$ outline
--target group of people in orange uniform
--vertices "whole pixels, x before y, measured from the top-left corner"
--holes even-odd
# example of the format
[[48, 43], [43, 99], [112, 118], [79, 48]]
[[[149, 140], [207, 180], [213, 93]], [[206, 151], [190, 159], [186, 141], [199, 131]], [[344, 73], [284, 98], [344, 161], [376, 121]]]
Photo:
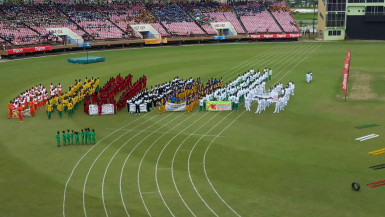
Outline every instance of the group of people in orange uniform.
[[39, 84], [22, 93], [17, 97], [13, 100], [11, 100], [8, 104], [8, 119], [12, 118], [14, 116], [14, 112], [16, 112], [20, 122], [23, 122], [23, 112], [28, 110], [29, 109], [30, 114], [33, 118], [35, 116], [35, 112], [38, 108], [42, 108], [47, 101], [48, 99], [48, 94], [46, 88], [40, 84]]

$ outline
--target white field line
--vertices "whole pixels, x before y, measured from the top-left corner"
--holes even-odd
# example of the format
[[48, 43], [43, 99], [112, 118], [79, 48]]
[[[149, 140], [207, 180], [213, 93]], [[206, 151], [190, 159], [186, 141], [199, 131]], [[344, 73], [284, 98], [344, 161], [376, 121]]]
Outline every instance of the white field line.
[[[243, 70], [243, 71], [251, 69], [249, 68], [255, 65], [259, 62], [263, 62], [266, 57], [264, 52], [260, 52], [260, 53], [253, 57], [231, 68], [220, 74], [222, 77], [224, 79], [232, 75], [233, 75], [234, 71], [239, 71]], [[283, 52], [281, 51], [287, 49], [293, 44], [290, 44], [287, 46], [286, 47], [284, 43], [283, 45], [273, 48], [273, 51], [269, 51], [268, 54], [269, 55], [274, 55], [277, 53]]]
[[[87, 217], [87, 215], [85, 203], [85, 198], [86, 186], [88, 179], [90, 173], [94, 165], [98, 159], [105, 151], [106, 150], [114, 143], [122, 137], [132, 131], [128, 131], [122, 134], [103, 149], [95, 159], [91, 165], [91, 166], [88, 171], [84, 182], [82, 195], [83, 201], [83, 209], [85, 217]], [[147, 122], [151, 120], [152, 118], [144, 122], [137, 126], [135, 127], [138, 127]], [[157, 121], [157, 122], [158, 123], [160, 120]], [[153, 118], [156, 117], [155, 115]]]
[[[204, 137], [204, 136], [205, 135], [201, 136], [193, 146], [189, 154], [188, 161], [188, 173], [190, 181], [196, 193], [199, 197], [201, 200], [206, 206], [214, 215], [218, 217], [218, 216], [215, 212], [207, 203], [200, 194], [196, 188], [196, 187], [192, 179], [191, 175], [190, 166], [191, 156], [194, 150], [197, 145]], [[208, 131], [207, 130], [207, 134], [213, 130], [214, 129], [232, 113], [230, 113], [227, 115], [219, 121]]]
[[[174, 169], [174, 164], [175, 158], [178, 152], [181, 151], [186, 151], [190, 152], [192, 150], [179, 150], [181, 147], [190, 136], [186, 138], [185, 139], [182, 143], [180, 143], [178, 147], [174, 153], [172, 161], [171, 173], [173, 181], [174, 186], [178, 194], [178, 195], [183, 203], [193, 216], [197, 216], [195, 214], [187, 204], [183, 198], [176, 184], [175, 179], [174, 172], [173, 167]], [[203, 127], [204, 125], [203, 123], [203, 125], [193, 132], [193, 134]], [[265, 56], [265, 57], [269, 58], [269, 55]], [[281, 60], [286, 59], [284, 58], [280, 60], [283, 61]]]
[[377, 134], [370, 134], [368, 135], [354, 139], [356, 140], [360, 140], [364, 139], [368, 137], [371, 137]]
[[302, 57], [302, 59], [294, 65], [292, 69], [285, 73], [277, 82], [278, 82], [284, 77], [292, 71], [296, 66], [302, 62], [304, 62], [302, 61], [308, 58], [306, 57], [308, 57], [316, 51], [321, 45], [319, 44], [309, 53], [304, 55], [304, 57]]
[[[282, 69], [294, 69], [292, 68], [294, 67], [290, 68], [290, 66], [296, 64], [295, 60], [299, 59], [303, 58], [302, 55], [306, 56], [307, 55], [306, 50], [313, 49], [318, 45], [314, 43], [310, 43], [309, 45], [302, 46], [296, 53], [300, 55], [296, 55], [290, 56], [289, 61], [285, 61], [285, 62], [289, 62], [289, 64], [285, 65], [285, 67], [280, 70], [277, 74], [273, 74], [273, 78], [271, 79], [277, 78], [284, 70]], [[283, 75], [280, 79], [275, 82], [276, 83], [277, 83], [284, 77]]]
[[[202, 118], [206, 116], [209, 113], [206, 113], [198, 119], [196, 120], [188, 126], [178, 134], [173, 137], [173, 138], [168, 141], [159, 154], [157, 160], [155, 170], [155, 178], [158, 191], [161, 198], [164, 204], [167, 208], [172, 216], [175, 216], [172, 212], [169, 207], [165, 201], [160, 189], [158, 181], [158, 167], [160, 158], [163, 152], [170, 143], [178, 136], [183, 132], [188, 129], [192, 126]], [[194, 113], [197, 114], [197, 112]]]
[[[69, 177], [68, 177], [67, 181], [65, 185], [63, 197], [63, 217], [65, 217], [65, 208], [66, 196], [68, 185], [72, 177], [74, 172], [80, 163], [87, 154], [97, 146], [106, 138], [110, 136], [116, 132], [120, 129], [121, 129], [133, 123], [134, 123], [140, 119], [136, 119], [136, 120], [131, 122], [112, 132], [106, 136], [104, 137], [85, 153], [79, 160], [75, 165], [72, 170]], [[155, 116], [150, 119], [148, 120], [150, 120], [156, 117]]]
[[[195, 214], [186, 203], [180, 193], [175, 181], [175, 179], [173, 171], [175, 158], [177, 154], [178, 151], [192, 151], [190, 150], [179, 150], [180, 148], [189, 137], [187, 137], [178, 147], [174, 154], [172, 161], [172, 167], [171, 169], [173, 181], [175, 189], [176, 189], [179, 196], [182, 201], [186, 207], [190, 212], [193, 216], [197, 216]], [[288, 58], [288, 57], [293, 57], [288, 55], [286, 57], [281, 59], [279, 62], [283, 62], [281, 61]], [[313, 46], [311, 45], [308, 46], [304, 45], [303, 48], [304, 50], [308, 49], [309, 46]], [[291, 61], [290, 58], [289, 59], [289, 61]], [[199, 127], [198, 131], [200, 129]], [[272, 60], [271, 58], [270, 60]], [[286, 62], [285, 60], [284, 62]]]
[[[173, 181], [174, 186], [178, 194], [178, 195], [183, 203], [193, 216], [197, 216], [195, 214], [187, 204], [180, 193], [180, 192], [176, 184], [174, 174], [174, 164], [175, 158], [178, 152], [179, 151], [186, 151], [190, 152], [192, 150], [179, 150], [183, 144], [192, 136], [188, 136], [180, 143], [178, 147], [174, 153], [172, 160], [171, 173]], [[201, 129], [207, 123], [208, 123], [214, 118], [219, 115], [219, 111], [215, 116], [213, 116], [207, 121], [203, 124], [197, 129], [192, 133], [194, 133]]]
[[[212, 183], [207, 174], [206, 167], [206, 163], [205, 165], [206, 160], [206, 156], [208, 151], [212, 144], [216, 139], [218, 137], [215, 137], [210, 143], [206, 149], [203, 159], [203, 167], [206, 178], [210, 185], [212, 189], [221, 201], [232, 211], [235, 215], [240, 216], [220, 195], [215, 188]], [[233, 124], [240, 116], [244, 114], [245, 111], [242, 113], [234, 120], [224, 129], [218, 134], [218, 136], [222, 134], [226, 129], [227, 128]], [[306, 57], [301, 60], [300, 62], [304, 61], [305, 59], [319, 47], [319, 45], [309, 52], [309, 54], [305, 54]], [[286, 75], [294, 69], [297, 65], [296, 63], [284, 76], [283, 74], [283, 76], [280, 80]]]
[[380, 135], [371, 135], [373, 136], [366, 137], [362, 139], [358, 140], [360, 141], [364, 141], [367, 140], [378, 137]]
[[[163, 132], [156, 132], [154, 133], [161, 134], [176, 134], [185, 135], [200, 136], [204, 134], [197, 134], [187, 133], [183, 133], [173, 132], [165, 131]], [[129, 131], [129, 129], [122, 129], [119, 131]], [[154, 132], [149, 130], [147, 131], [142, 131], [143, 132]], [[105, 128], [107, 129], [111, 129], [115, 130], [115, 128]], [[135, 132], [137, 131], [141, 131], [141, 130], [131, 130]], [[214, 136], [214, 137], [217, 135], [205, 135], [208, 136]], [[224, 137], [223, 135], [222, 137]]]
[[[210, 135], [205, 135], [208, 136]], [[210, 136], [212, 136], [211, 134]], [[265, 57], [266, 57], [266, 56], [265, 55]], [[244, 65], [243, 66], [244, 68]], [[64, 210], [64, 209], [63, 208], [63, 210]], [[64, 212], [63, 211], [63, 213], [64, 213]]]
[[[188, 172], [191, 184], [193, 185], [194, 189], [200, 198], [205, 204], [207, 208], [209, 208], [209, 209], [214, 215], [218, 216], [213, 210], [211, 207], [209, 207], [207, 203], [206, 202], [202, 197], [196, 188], [191, 177], [190, 168], [189, 163], [190, 165], [190, 161], [191, 155], [195, 148], [198, 143], [203, 137], [201, 137], [195, 144], [190, 152], [188, 160]], [[239, 216], [240, 215], [236, 213], [234, 209], [232, 209], [225, 201], [225, 205], [233, 212], [237, 215]], [[306, 46], [301, 50], [305, 49], [305, 50], [309, 48]], [[220, 120], [223, 121], [225, 118], [226, 120], [227, 115], [224, 119]], [[219, 198], [223, 201], [224, 201], [223, 198]], [[311, 45], [309, 46], [313, 47], [315, 46]], [[289, 67], [290, 65], [290, 64], [286, 66]], [[293, 69], [296, 65], [293, 67], [292, 67]], [[242, 115], [244, 113], [243, 111]], [[219, 195], [218, 193], [217, 196]], [[301, 52], [300, 50], [299, 52]], [[290, 59], [289, 61], [291, 61]], [[210, 132], [209, 130], [208, 132]]]
[[[102, 183], [102, 199], [103, 205], [105, 212], [106, 216], [108, 216], [107, 208], [106, 208], [104, 196], [104, 187], [106, 175], [108, 171], [110, 165], [112, 161], [121, 149], [130, 141], [134, 138], [141, 134], [141, 133], [146, 132], [150, 132], [146, 130], [155, 125], [170, 115], [168, 115], [158, 120], [158, 121], [147, 127], [143, 130], [140, 131], [140, 130], [133, 136], [129, 139], [118, 149], [110, 160], [105, 170]], [[123, 135], [129, 132], [131, 131], [129, 131], [123, 134]]]
[[[163, 125], [162, 127], [143, 138], [139, 143], [137, 143], [127, 156], [128, 157], [126, 157], [121, 170], [119, 181], [119, 187], [121, 199], [123, 206], [127, 215], [128, 217], [129, 215], [128, 210], [125, 204], [123, 196], [122, 185], [122, 178], [124, 169], [127, 162], [133, 151], [149, 137], [158, 131], [158, 130], [168, 126], [169, 122], [170, 123], [182, 115], [184, 115], [184, 113], [182, 113], [176, 117], [168, 122], [168, 123]], [[120, 149], [118, 150], [117, 151], [111, 160], [112, 161], [115, 156], [128, 142], [126, 142], [126, 143], [122, 145]], [[105, 211], [107, 214], [107, 210], [105, 206]], [[104, 176], [103, 180], [104, 179], [106, 175], [106, 171]], [[104, 204], [104, 199], [103, 202]], [[103, 188], [103, 185], [102, 186]]]
[[[129, 216], [129, 214], [125, 205], [124, 200], [122, 195], [121, 193], [121, 198], [123, 202], [124, 207], [127, 215]], [[106, 208], [104, 199], [103, 199], [103, 202], [104, 207], [106, 215], [107, 217], [108, 215], [108, 213]], [[241, 64], [237, 65], [242, 67], [241, 68], [245, 67], [245, 65]], [[102, 199], [103, 197], [104, 198], [104, 193], [102, 190]], [[253, 58], [256, 58], [260, 56], [261, 54], [259, 55], [257, 55]], [[276, 49], [282, 49], [281, 47], [283, 46], [281, 46]], [[263, 56], [266, 58], [268, 58], [268, 56]], [[83, 205], [84, 203], [84, 196], [83, 198]], [[120, 191], [121, 189], [121, 183], [120, 185]], [[104, 178], [103, 180], [103, 184], [104, 184]], [[85, 210], [85, 206], [83, 207], [84, 209]], [[104, 188], [104, 185], [102, 185], [103, 186]], [[84, 211], [85, 212], [86, 214], [86, 211]], [[289, 47], [288, 45], [287, 47]], [[270, 52], [269, 54], [271, 54]], [[119, 130], [121, 130], [120, 128]]]
[[218, 137], [214, 137], [212, 141], [211, 141], [206, 149], [206, 150], [203, 157], [203, 167], [205, 175], [205, 176], [211, 187], [215, 193], [226, 206], [237, 216], [240, 217], [240, 215], [229, 205], [228, 204], [219, 194], [216, 190], [208, 177], [206, 169], [206, 156], [207, 152], [212, 144], [225, 130], [229, 127], [240, 117], [246, 112], [244, 110], [241, 114], [228, 125], [219, 133], [217, 135]]
[[[144, 154], [140, 162], [138, 170], [138, 174], [137, 179], [139, 194], [141, 198], [143, 204], [146, 210], [148, 215], [151, 216], [151, 214], [148, 209], [144, 201], [144, 199], [141, 191], [140, 182], [140, 173], [142, 164], [148, 152], [157, 141], [165, 135], [164, 133], [163, 135], [159, 136], [148, 148]], [[171, 130], [172, 130], [180, 125], [193, 116], [192, 114], [190, 117], [180, 122], [170, 129]], [[122, 168], [122, 172], [124, 169], [125, 163]], [[170, 208], [169, 211], [170, 212], [171, 212]]]
[[[120, 175], [120, 187], [119, 185], [120, 193], [122, 201], [125, 201], [123, 200], [122, 187], [122, 180], [123, 170], [126, 163], [131, 154], [139, 145], [140, 144], [147, 138], [154, 133], [150, 133], [152, 134], [147, 135], [144, 139], [133, 148], [126, 158], [124, 162], [124, 166], [122, 168]], [[178, 118], [182, 115], [183, 115], [183, 113], [175, 117], [169, 121], [165, 124], [160, 129], [167, 126], [167, 124], [168, 124]], [[128, 211], [125, 205], [125, 203], [123, 203], [123, 206], [127, 215], [128, 217], [129, 215]], [[107, 214], [107, 210], [105, 206], [104, 205], [105, 211]], [[165, 117], [165, 118], [171, 115], [171, 112], [170, 114]], [[123, 144], [126, 145], [127, 143]], [[162, 120], [164, 119], [163, 117]], [[123, 147], [122, 145], [121, 147]]]

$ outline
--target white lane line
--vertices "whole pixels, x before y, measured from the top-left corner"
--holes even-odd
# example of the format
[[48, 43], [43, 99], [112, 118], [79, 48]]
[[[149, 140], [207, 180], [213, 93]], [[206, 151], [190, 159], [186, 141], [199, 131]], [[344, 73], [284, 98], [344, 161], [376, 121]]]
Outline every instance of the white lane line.
[[[176, 134], [185, 135], [200, 136], [204, 134], [197, 134], [185, 133], [181, 133], [181, 134], [177, 132], [172, 132], [166, 131], [168, 132], [164, 131], [166, 132], [156, 132], [154, 133], [161, 134]], [[137, 131], [146, 132], [154, 132], [149, 130], [150, 131], [134, 130], [133, 130], [131, 131], [137, 132]], [[118, 131], [130, 131], [129, 129], [121, 129]], [[217, 135], [205, 135], [208, 136], [214, 136], [214, 137]], [[108, 129], [115, 129], [113, 128], [105, 128]], [[224, 137], [226, 136], [221, 136]]]
[[[87, 217], [87, 215], [85, 203], [85, 198], [86, 186], [88, 179], [90, 173], [94, 165], [98, 159], [105, 151], [106, 150], [114, 143], [122, 137], [132, 131], [127, 131], [126, 133], [122, 134], [103, 149], [95, 159], [91, 165], [91, 166], [88, 171], [84, 182], [82, 195], [83, 201], [83, 209], [85, 217]], [[152, 118], [147, 120], [136, 126], [136, 128], [151, 120], [157, 116], [153, 116]], [[137, 120], [139, 120], [138, 118]]]
[[[309, 53], [305, 54], [299, 62], [296, 62], [298, 63], [294, 65], [292, 69], [285, 73], [277, 82], [278, 82], [284, 77], [292, 71], [295, 67], [306, 59], [318, 49], [321, 45], [322, 44], [318, 44], [317, 46], [313, 48], [313, 50]], [[301, 55], [300, 56], [301, 58]]]
[[[106, 168], [103, 176], [102, 187], [102, 200], [105, 213], [107, 217], [108, 217], [108, 213], [105, 202], [104, 193], [104, 188], [106, 175], [108, 171], [110, 165], [115, 157], [126, 144], [134, 138], [138, 136], [139, 135], [144, 132], [149, 132], [146, 130], [164, 120], [167, 117], [171, 115], [167, 115], [160, 119], [156, 122], [155, 122], [151, 125], [147, 127], [143, 130], [139, 131], [133, 136], [124, 143], [121, 146], [114, 154], [112, 158], [110, 160]], [[131, 132], [129, 131], [124, 134]]]
[[[125, 159], [124, 163], [121, 170], [119, 181], [119, 188], [120, 192], [121, 200], [123, 204], [124, 209], [128, 217], [129, 215], [128, 210], [125, 204], [123, 196], [122, 185], [122, 178], [124, 169], [127, 162], [129, 158], [135, 149], [144, 141], [149, 137], [154, 134], [155, 130], [154, 132], [148, 135], [144, 138], [137, 144], [135, 146], [130, 152]], [[175, 120], [181, 116], [185, 114], [182, 113], [181, 114], [175, 117], [169, 121], [160, 128], [161, 129], [168, 126], [168, 124]], [[171, 113], [167, 116], [167, 117], [171, 115]]]
[[368, 136], [361, 139], [355, 139], [359, 141], [363, 141], [378, 137], [380, 135], [374, 134], [369, 136]]
[[[172, 160], [171, 173], [174, 185], [175, 188], [178, 194], [178, 195], [185, 206], [190, 212], [193, 216], [197, 216], [195, 214], [187, 204], [180, 193], [180, 192], [176, 184], [174, 174], [174, 161], [177, 153], [182, 146], [191, 136], [188, 136], [180, 143], [177, 149], [174, 153], [173, 159]], [[205, 126], [206, 123], [210, 123], [212, 119], [213, 119], [220, 114], [219, 112], [214, 116], [213, 116], [207, 121], [203, 124], [197, 129], [192, 133], [194, 133], [201, 129], [201, 128]], [[189, 150], [182, 150], [185, 151], [191, 151]]]
[[[142, 164], [148, 152], [159, 139], [160, 139], [166, 134], [164, 134], [160, 136], [148, 147], [141, 160], [138, 169], [138, 174], [137, 179], [139, 194], [141, 198], [143, 204], [146, 210], [148, 215], [151, 216], [151, 213], [150, 213], [146, 204], [143, 197], [142, 198], [140, 183], [140, 174], [142, 166]], [[176, 128], [190, 118], [194, 116], [195, 115], [190, 115], [188, 118], [180, 122], [172, 128], [169, 130], [172, 130]], [[172, 216], [174, 216], [171, 210], [167, 207], [168, 210]]]
[[[125, 159], [125, 160], [121, 169], [121, 171], [119, 181], [119, 187], [121, 199], [123, 206], [128, 217], [129, 215], [128, 210], [125, 203], [123, 196], [122, 186], [123, 172], [126, 164], [129, 158], [133, 152], [134, 150], [148, 138], [156, 132], [158, 130], [154, 131], [150, 134], [145, 137], [138, 143], [135, 146], [130, 152]], [[185, 115], [182, 113], [180, 114], [169, 121], [160, 128], [157, 130], [163, 129], [161, 128], [167, 127], [169, 123], [171, 123], [178, 118], [183, 115]], [[167, 116], [167, 117], [171, 115], [171, 113]]]
[[[68, 186], [69, 183], [72, 177], [74, 172], [80, 163], [88, 153], [94, 149], [97, 146], [106, 138], [110, 136], [119, 130], [116, 130], [112, 132], [111, 133], [104, 137], [85, 153], [79, 160], [75, 165], [72, 170], [68, 179], [65, 185], [63, 197], [63, 217], [65, 217], [65, 210], [66, 194]], [[125, 125], [118, 129], [121, 129], [129, 125], [138, 121], [140, 119], [137, 119]], [[155, 116], [150, 119], [150, 120], [155, 117]]]
[[[190, 136], [189, 136], [180, 144], [179, 145], [177, 149], [174, 153], [174, 155], [172, 161], [172, 168], [171, 168], [173, 183], [175, 188], [178, 194], [178, 195], [183, 203], [193, 216], [197, 216], [195, 214], [187, 204], [180, 193], [180, 192], [176, 184], [174, 175], [173, 170], [175, 158], [177, 154], [177, 152], [182, 151], [192, 151], [190, 150], [179, 150], [180, 148], [184, 143]], [[273, 55], [273, 53], [269, 53], [268, 55], [264, 56], [264, 57], [269, 59], [271, 54], [272, 57]], [[199, 130], [200, 128], [204, 126], [203, 124], [202, 126], [197, 129], [197, 130], [193, 132], [193, 134]], [[286, 59], [284, 58], [280, 60], [283, 61], [281, 60]], [[219, 114], [218, 112], [217, 116]], [[285, 49], [288, 50], [290, 49]]]
[[[206, 156], [208, 151], [212, 144], [216, 139], [218, 137], [215, 137], [210, 143], [206, 149], [203, 159], [203, 167], [206, 179], [209, 183], [212, 189], [220, 200], [232, 211], [235, 215], [240, 216], [226, 201], [222, 198], [213, 185], [207, 174], [206, 165]], [[220, 135], [230, 126], [242, 115], [243, 115], [245, 111], [244, 111], [234, 120], [219, 133], [218, 136]], [[293, 66], [289, 72], [290, 72], [295, 68], [297, 64]], [[309, 53], [307, 56], [311, 53], [315, 51], [313, 50], [309, 52]], [[315, 49], [316, 49], [320, 46], [319, 45], [314, 48]], [[301, 62], [305, 59], [307, 58], [303, 58]], [[284, 76], [287, 74], [288, 74], [287, 72]], [[279, 79], [280, 80], [283, 78]]]
[[[190, 208], [184, 200], [176, 184], [174, 175], [173, 171], [174, 163], [177, 152], [181, 151], [183, 151], [178, 149], [180, 149], [180, 148], [189, 137], [187, 137], [178, 147], [174, 154], [172, 161], [172, 168], [171, 173], [172, 171], [172, 177], [174, 185], [175, 188], [180, 198], [186, 207], [190, 212], [193, 216], [197, 216], [195, 214]], [[274, 64], [276, 64], [283, 61], [285, 59], [292, 56], [287, 55], [285, 58], [280, 58], [282, 59]], [[308, 49], [309, 46], [312, 46], [312, 44], [308, 45], [308, 46], [306, 45], [302, 46], [303, 51], [304, 50]], [[265, 57], [269, 58], [269, 55], [265, 56]], [[192, 151], [190, 150], [183, 150], [184, 151]], [[197, 129], [198, 131], [201, 127]], [[272, 60], [274, 59], [269, 59]], [[287, 48], [286, 50], [288, 50]], [[285, 60], [284, 62], [286, 62]], [[194, 131], [193, 133], [195, 133]]]
[[[237, 216], [240, 217], [240, 215], [224, 200], [219, 194], [216, 190], [208, 177], [206, 169], [206, 156], [207, 152], [212, 144], [218, 137], [215, 137], [209, 144], [204, 154], [203, 161], [203, 167], [206, 178], [210, 185], [212, 189], [215, 193], [226, 206]], [[216, 135], [218, 136], [220, 135], [230, 126], [240, 117], [246, 112], [244, 110], [240, 115], [224, 128], [221, 132]]]
[[[195, 186], [191, 178], [190, 171], [189, 174], [190, 180], [193, 186], [196, 191], [196, 192], [201, 199], [212, 212], [213, 214], [217, 216], [217, 214], [209, 207], [208, 206], [208, 205], [201, 196], [195, 187]], [[230, 208], [230, 210], [238, 215], [240, 215], [236, 213], [234, 209], [232, 209], [225, 201], [225, 205], [229, 208]], [[188, 164], [190, 161], [191, 153], [192, 153], [197, 143], [196, 143], [193, 148], [190, 152]], [[301, 50], [305, 50], [308, 49], [308, 46], [305, 45]], [[280, 62], [284, 59], [285, 59], [288, 57], [281, 59], [282, 60], [278, 62]], [[291, 61], [289, 57], [288, 61]], [[222, 197], [222, 202], [224, 201]], [[287, 66], [286, 67], [290, 66], [290, 64]], [[243, 111], [242, 115], [244, 113]], [[308, 45], [311, 46], [313, 45]], [[285, 60], [284, 62], [286, 62]], [[199, 143], [199, 140], [198, 141]], [[189, 167], [188, 168], [189, 170]]]
[[[269, 59], [269, 56], [274, 56], [277, 54], [283, 53], [282, 52], [282, 50], [290, 50], [290, 47], [295, 47], [295, 45], [291, 44], [287, 45], [289, 46], [282, 46], [274, 48], [273, 49], [273, 50], [268, 52], [268, 55], [263, 55], [266, 53], [262, 52], [258, 54], [260, 55], [254, 57], [249, 63], [244, 64], [242, 63], [241, 67], [237, 67], [237, 71], [243, 70], [244, 72], [250, 70], [251, 68], [251, 67], [255, 66], [259, 63], [260, 64], [265, 64], [264, 61]], [[223, 79], [233, 75], [234, 71], [233, 70], [230, 74], [226, 73], [223, 74], [228, 74], [223, 76]], [[258, 66], [261, 67], [268, 67], [266, 66]]]
[[375, 136], [377, 134], [370, 134], [368, 135], [354, 139], [357, 140], [362, 140], [369, 137]]
[[[189, 154], [188, 161], [188, 173], [190, 181], [195, 191], [201, 200], [212, 213], [216, 216], [218, 216], [214, 210], [210, 207], [200, 194], [197, 189], [192, 179], [191, 175], [190, 166], [191, 156], [194, 150], [197, 145], [204, 137], [204, 135], [202, 135], [194, 145], [191, 150]], [[234, 112], [232, 112], [227, 115], [221, 120], [214, 125], [208, 132], [207, 130], [207, 134], [210, 132], [214, 129], [231, 114]]]
[[[183, 132], [188, 129], [192, 126], [199, 121], [209, 113], [205, 113], [205, 114], [201, 116], [201, 117], [197, 119], [178, 134], [173, 137], [173, 138], [168, 141], [159, 154], [157, 160], [155, 168], [155, 177], [157, 188], [159, 192], [161, 198], [164, 204], [167, 208], [172, 216], [174, 216], [174, 215], [166, 202], [162, 194], [159, 186], [158, 177], [158, 167], [160, 158], [163, 152], [170, 143]], [[197, 112], [194, 113], [197, 114]]]

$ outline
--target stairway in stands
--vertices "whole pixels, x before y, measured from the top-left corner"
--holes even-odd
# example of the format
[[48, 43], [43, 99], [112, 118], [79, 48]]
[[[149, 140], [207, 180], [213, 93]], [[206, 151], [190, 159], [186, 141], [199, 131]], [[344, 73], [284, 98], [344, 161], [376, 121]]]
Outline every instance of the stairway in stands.
[[158, 17], [154, 15], [146, 3], [145, 6], [145, 7], [150, 14], [151, 12], [152, 16], [153, 16], [157, 19], [159, 24], [163, 27], [168, 34], [172, 35], [174, 34], [170, 31], [168, 29], [158, 18]]
[[282, 27], [278, 21], [275, 17], [271, 12], [269, 8], [267, 8], [267, 10], [270, 15], [278, 26], [282, 32], [283, 33], [285, 33], [284, 29]]
[[[74, 20], [67, 14], [59, 8], [58, 11], [66, 16], [70, 22], [71, 21], [73, 23], [88, 36], [92, 38], [94, 40], [96, 39], [90, 34], [82, 27]], [[83, 36], [81, 35], [79, 36], [83, 38]]]
[[123, 32], [121, 33], [127, 35], [129, 34], [124, 30], [121, 28], [114, 22], [109, 18], [107, 13], [105, 13], [102, 11], [98, 11], [97, 8], [96, 9], [94, 5], [93, 7], [95, 10], [96, 11], [104, 15], [105, 17], [106, 15], [106, 20], [108, 21], [118, 29]]
[[240, 17], [235, 9], [232, 7], [232, 9], [235, 14], [237, 18], [237, 19], [241, 25], [246, 35], [247, 33], [248, 35], [248, 32], [243, 23], [241, 19], [240, 18]]
[[192, 15], [186, 12], [183, 8], [184, 7], [181, 7], [178, 3], [178, 7], [181, 8], [181, 9], [184, 13], [186, 15], [191, 18], [191, 20], [204, 32], [207, 36], [208, 34], [208, 32], [197, 22], [196, 21]]

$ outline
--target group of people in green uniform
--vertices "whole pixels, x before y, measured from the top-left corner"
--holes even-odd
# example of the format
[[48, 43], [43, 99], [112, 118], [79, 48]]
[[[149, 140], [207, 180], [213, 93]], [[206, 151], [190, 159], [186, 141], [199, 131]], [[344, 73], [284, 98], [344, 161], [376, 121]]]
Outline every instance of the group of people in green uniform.
[[73, 131], [75, 130], [70, 131], [69, 129], [66, 131], [62, 131], [62, 145], [61, 142], [60, 135], [60, 131], [57, 131], [56, 137], [57, 143], [57, 147], [69, 145], [90, 144], [96, 144], [96, 140], [95, 131], [94, 129], [90, 130], [90, 128], [85, 128], [87, 129], [81, 129], [81, 132]]

